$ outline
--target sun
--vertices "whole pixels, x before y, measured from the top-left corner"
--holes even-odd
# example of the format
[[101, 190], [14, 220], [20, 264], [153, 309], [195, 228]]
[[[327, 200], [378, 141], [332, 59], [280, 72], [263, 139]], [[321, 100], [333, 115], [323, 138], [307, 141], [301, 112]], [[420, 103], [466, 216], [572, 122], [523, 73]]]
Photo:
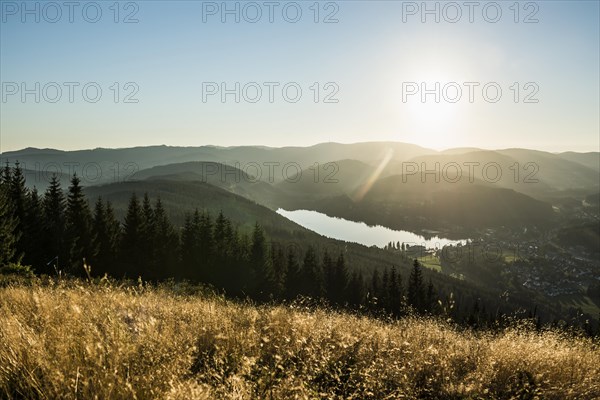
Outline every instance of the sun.
[[411, 142], [427, 147], [437, 149], [453, 147], [456, 145], [458, 137], [460, 118], [460, 107], [458, 104], [441, 101], [437, 104], [434, 100], [423, 102], [422, 103], [420, 98], [403, 104], [404, 108], [404, 119], [405, 129], [410, 132]]
[[394, 86], [396, 91], [395, 106], [395, 117], [397, 129], [401, 132], [402, 140], [425, 147], [439, 150], [457, 146], [461, 142], [464, 135], [464, 118], [468, 113], [468, 100], [465, 95], [467, 89], [462, 86], [462, 76], [456, 68], [448, 67], [444, 69], [412, 66], [402, 73], [398, 73], [394, 79]]

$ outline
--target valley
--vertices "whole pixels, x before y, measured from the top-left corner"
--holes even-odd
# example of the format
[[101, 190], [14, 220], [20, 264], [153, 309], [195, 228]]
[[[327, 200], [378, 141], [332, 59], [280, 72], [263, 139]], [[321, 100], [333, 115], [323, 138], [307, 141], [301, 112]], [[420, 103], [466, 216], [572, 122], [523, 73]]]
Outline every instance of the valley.
[[[69, 172], [81, 173], [86, 192], [90, 199], [101, 197], [112, 202], [118, 218], [123, 219], [131, 192], [160, 198], [175, 226], [182, 226], [186, 214], [197, 208], [215, 215], [224, 211], [242, 232], [251, 232], [254, 221], [260, 221], [270, 239], [303, 248], [311, 243], [333, 254], [343, 251], [352, 265], [365, 273], [365, 280], [384, 265], [394, 265], [407, 274], [412, 258], [418, 258], [430, 271], [426, 273], [439, 285], [468, 285], [486, 299], [507, 292], [531, 307], [537, 305], [550, 316], [567, 318], [582, 311], [591, 318], [598, 318], [600, 307], [586, 295], [588, 288], [600, 279], [600, 232], [597, 176], [600, 170], [599, 153], [571, 153], [557, 154], [519, 149], [498, 150], [458, 149], [440, 152], [402, 143], [375, 142], [351, 144], [325, 143], [306, 148], [231, 147], [172, 148], [163, 146], [113, 150], [101, 149], [72, 152], [32, 149], [3, 154], [3, 161], [18, 161], [24, 165], [69, 166]], [[307, 228], [276, 213], [279, 208], [296, 214], [300, 210], [313, 210], [325, 218], [334, 217], [387, 229], [407, 231], [428, 241], [424, 247], [398, 237], [381, 242], [363, 241], [360, 236], [373, 236], [366, 232], [349, 235], [351, 228], [342, 228], [338, 236], [316, 226]], [[57, 169], [49, 168], [45, 174], [38, 171], [26, 183], [43, 191], [46, 177]], [[414, 246], [412, 250], [401, 252], [399, 243], [390, 248], [388, 240]], [[127, 174], [116, 177], [114, 171], [116, 165]], [[494, 175], [481, 167], [494, 165]], [[458, 247], [454, 241], [466, 239], [470, 240]], [[444, 238], [437, 247], [434, 243], [436, 237]], [[59, 178], [64, 183], [67, 176], [64, 172]], [[567, 295], [571, 302], [558, 301]]]

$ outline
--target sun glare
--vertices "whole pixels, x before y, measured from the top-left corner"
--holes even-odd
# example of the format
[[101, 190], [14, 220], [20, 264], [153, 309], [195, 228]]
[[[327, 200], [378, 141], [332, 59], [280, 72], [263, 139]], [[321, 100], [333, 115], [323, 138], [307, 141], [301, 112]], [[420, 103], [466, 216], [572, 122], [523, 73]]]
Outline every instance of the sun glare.
[[[452, 64], [441, 70], [435, 66], [436, 60], [431, 60], [429, 68], [415, 65], [407, 66], [404, 71], [396, 76], [397, 97], [396, 101], [397, 107], [398, 128], [402, 133], [402, 140], [417, 144], [428, 148], [441, 149], [452, 147], [458, 143], [461, 132], [461, 125], [464, 121], [464, 100], [465, 88], [460, 86], [462, 76], [460, 67], [466, 70], [466, 66]], [[410, 76], [410, 80], [405, 78]]]
[[445, 102], [422, 102], [419, 100], [404, 104], [405, 108], [404, 121], [410, 132], [409, 134], [411, 142], [431, 148], [439, 149], [451, 147], [457, 143], [457, 131], [455, 129], [459, 122], [459, 105]]

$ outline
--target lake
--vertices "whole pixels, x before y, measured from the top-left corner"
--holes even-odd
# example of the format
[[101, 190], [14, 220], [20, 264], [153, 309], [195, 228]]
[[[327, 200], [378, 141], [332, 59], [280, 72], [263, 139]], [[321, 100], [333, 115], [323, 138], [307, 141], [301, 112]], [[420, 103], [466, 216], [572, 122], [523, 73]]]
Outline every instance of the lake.
[[302, 226], [329, 238], [358, 243], [368, 246], [372, 246], [383, 247], [390, 242], [398, 242], [412, 245], [422, 245], [428, 248], [441, 248], [447, 245], [455, 245], [459, 243], [466, 244], [466, 240], [453, 240], [442, 238], [435, 236], [428, 240], [422, 236], [408, 231], [390, 229], [382, 226], [369, 226], [362, 222], [356, 222], [343, 219], [344, 218], [331, 217], [319, 212], [307, 210], [299, 210], [289, 211], [279, 208], [277, 213]]

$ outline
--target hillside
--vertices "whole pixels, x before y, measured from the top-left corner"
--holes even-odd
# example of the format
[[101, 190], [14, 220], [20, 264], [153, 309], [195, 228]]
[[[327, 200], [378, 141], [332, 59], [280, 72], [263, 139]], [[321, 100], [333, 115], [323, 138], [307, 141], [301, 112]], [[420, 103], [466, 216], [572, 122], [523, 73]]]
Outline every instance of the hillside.
[[581, 153], [571, 152], [565, 152], [559, 154], [560, 157], [580, 164], [588, 167], [596, 171], [596, 172], [600, 172], [600, 153], [596, 152]]
[[97, 186], [86, 187], [86, 193], [93, 202], [98, 196], [111, 201], [119, 218], [124, 216], [129, 199], [134, 191], [140, 197], [147, 192], [151, 198], [160, 197], [169, 213], [170, 218], [175, 225], [182, 226], [186, 213], [193, 212], [195, 208], [208, 210], [212, 215], [217, 215], [221, 210], [246, 230], [251, 228], [257, 220], [269, 231], [276, 227], [290, 232], [307, 230], [277, 214], [268, 208], [246, 198], [232, 193], [222, 188], [200, 180], [190, 181], [174, 180], [163, 177], [147, 180], [123, 182]]
[[255, 306], [230, 302], [214, 296], [188, 294], [184, 286], [154, 289], [143, 286], [112, 286], [106, 283], [98, 286], [74, 282], [55, 282], [52, 286], [10, 287], [0, 288], [0, 350], [0, 397], [9, 399], [24, 398], [107, 398], [222, 399], [347, 398], [373, 399], [394, 398], [478, 398], [493, 399], [526, 398], [563, 399], [591, 399], [600, 397], [600, 350], [597, 342], [550, 331], [535, 332], [526, 326], [511, 328], [494, 333], [476, 333], [458, 330], [442, 322], [411, 317], [388, 322], [320, 309], [306, 309], [294, 306]]
[[269, 183], [268, 171], [264, 177], [261, 169], [246, 167], [245, 169], [257, 174], [256, 176], [233, 166], [215, 162], [196, 161], [180, 163], [156, 166], [136, 172], [130, 180], [152, 180], [197, 181], [209, 183], [268, 207], [276, 208], [277, 200], [282, 196], [281, 192]]
[[[308, 176], [314, 178], [314, 166], [318, 164], [320, 172], [318, 182], [322, 183], [322, 178], [329, 176], [340, 181], [337, 185], [316, 185], [308, 187], [309, 191], [326, 192], [346, 192], [369, 177], [371, 173], [386, 157], [391, 157], [379, 178], [405, 173], [402, 167], [408, 163], [425, 164], [430, 170], [438, 162], [442, 168], [450, 163], [458, 163], [463, 169], [463, 174], [468, 174], [469, 168], [464, 163], [479, 163], [474, 170], [476, 180], [486, 180], [482, 175], [483, 166], [489, 163], [497, 163], [501, 169], [501, 175], [494, 186], [512, 189], [542, 200], [554, 199], [558, 197], [573, 197], [579, 199], [588, 194], [597, 192], [600, 187], [597, 176], [600, 166], [600, 152], [582, 153], [567, 152], [559, 154], [525, 149], [483, 150], [472, 148], [456, 148], [439, 152], [410, 144], [397, 142], [365, 142], [351, 144], [331, 143], [322, 143], [306, 147], [282, 147], [248, 146], [226, 147], [209, 146], [189, 147], [154, 146], [114, 149], [101, 148], [88, 150], [68, 151], [29, 148], [2, 153], [1, 161], [20, 161], [24, 169], [35, 171], [36, 187], [43, 190], [51, 173], [56, 171], [67, 176], [76, 171], [87, 185], [96, 185], [164, 175], [169, 170], [179, 175], [199, 170], [193, 163], [216, 163], [233, 165], [267, 183], [283, 183], [294, 175], [296, 166], [303, 170], [302, 182], [306, 183]], [[323, 170], [327, 163], [335, 163], [337, 168]], [[273, 180], [268, 180], [269, 168], [273, 168]], [[284, 167], [290, 165], [295, 166], [284, 173]], [[488, 173], [493, 178], [495, 173], [492, 168]], [[165, 166], [160, 170], [151, 170], [159, 166]], [[296, 187], [296, 193], [302, 192]]]
[[455, 183], [423, 183], [416, 181], [403, 183], [403, 176], [393, 176], [376, 181], [359, 206], [364, 209], [372, 210], [395, 219], [423, 218], [423, 223], [431, 226], [435, 224], [474, 227], [478, 228], [505, 225], [509, 226], [547, 224], [553, 217], [551, 206], [547, 204], [510, 189], [497, 188], [485, 183], [469, 183], [465, 180]]
[[[342, 252], [350, 264], [365, 272], [365, 277], [369, 277], [374, 269], [395, 264], [407, 275], [412, 259], [402, 258], [378, 248], [371, 248], [355, 243], [349, 243], [324, 237], [293, 222], [264, 206], [211, 184], [199, 181], [175, 181], [157, 178], [153, 179], [96, 186], [85, 188], [85, 192], [92, 203], [100, 196], [105, 200], [111, 201], [118, 219], [123, 220], [131, 195], [135, 192], [140, 199], [146, 192], [153, 199], [160, 197], [170, 219], [178, 229], [183, 226], [185, 215], [193, 212], [195, 208], [208, 211], [214, 217], [222, 210], [242, 232], [250, 233], [255, 223], [259, 222], [271, 240], [284, 244], [291, 249], [303, 249], [311, 245], [321, 253], [326, 250], [334, 256]], [[460, 282], [450, 278], [435, 275], [433, 279], [435, 283], [439, 282], [462, 286]]]
[[595, 223], [589, 223], [582, 225], [565, 227], [557, 231], [556, 240], [560, 245], [567, 247], [581, 247], [597, 257], [600, 257], [600, 222], [596, 221]]
[[239, 164], [242, 170], [249, 164], [265, 167], [265, 163], [279, 163], [275, 176], [276, 182], [285, 179], [282, 173], [283, 166], [291, 162], [303, 168], [307, 168], [317, 163], [321, 164], [344, 159], [353, 159], [369, 164], [375, 164], [391, 149], [397, 159], [405, 159], [436, 152], [412, 144], [395, 142], [367, 142], [353, 144], [323, 143], [307, 147], [288, 147], [274, 148], [262, 146], [248, 146], [226, 147], [209, 146], [189, 147], [155, 146], [114, 149], [101, 148], [86, 150], [68, 151], [28, 148], [21, 150], [2, 153], [1, 162], [8, 160], [12, 163], [20, 161], [24, 169], [57, 170], [63, 173], [76, 172], [85, 179], [87, 174], [92, 176], [88, 184], [101, 184], [129, 180], [139, 171], [156, 166], [198, 161], [225, 163], [231, 165]]
[[[468, 177], [471, 170], [474, 179], [487, 182], [495, 187], [512, 189], [539, 199], [544, 200], [557, 196], [573, 196], [573, 191], [582, 190], [591, 193], [598, 190], [598, 171], [588, 167], [589, 161], [599, 153], [589, 153], [585, 154], [573, 153], [571, 157], [562, 157], [558, 155], [546, 152], [523, 149], [492, 150], [478, 150], [461, 153], [445, 152], [441, 154], [433, 154], [416, 157], [407, 162], [416, 164], [421, 169], [433, 170], [437, 163], [442, 173], [447, 166], [447, 175], [441, 174], [441, 180], [452, 180], [455, 175], [455, 167], [449, 166], [458, 164], [464, 177]], [[391, 162], [384, 172], [389, 175], [402, 174], [402, 163]], [[429, 175], [428, 179], [433, 179], [433, 175]], [[486, 164], [490, 168], [485, 170]], [[422, 176], [417, 172], [418, 177]]]
[[554, 217], [551, 205], [510, 189], [495, 187], [489, 183], [478, 181], [470, 183], [466, 177], [459, 182], [453, 183], [429, 180], [422, 182], [418, 178], [395, 175], [378, 179], [366, 190], [363, 198], [359, 199], [352, 195], [333, 195], [329, 197], [304, 196], [300, 195], [289, 199], [288, 206], [292, 208], [303, 208], [317, 210], [331, 215], [374, 225], [381, 225], [396, 229], [451, 229], [455, 231], [467, 229], [481, 229], [504, 226], [515, 228], [526, 226], [548, 226]]
[[[336, 256], [342, 253], [352, 271], [361, 271], [366, 282], [370, 282], [375, 270], [381, 275], [385, 269], [393, 264], [404, 277], [409, 277], [412, 261], [411, 257], [382, 249], [324, 237], [291, 221], [268, 208], [216, 186], [200, 181], [189, 182], [158, 179], [153, 179], [90, 187], [84, 190], [92, 203], [99, 196], [112, 202], [118, 219], [123, 219], [132, 193], [135, 192], [141, 198], [146, 191], [152, 199], [161, 198], [164, 208], [178, 230], [183, 224], [185, 214], [192, 212], [196, 207], [209, 211], [214, 217], [222, 210], [242, 232], [250, 233], [255, 222], [259, 222], [264, 229], [270, 241], [281, 244], [288, 248], [298, 250], [314, 246], [320, 258], [326, 250], [330, 255]], [[460, 296], [460, 301], [455, 310], [458, 315], [467, 315], [474, 300], [478, 299], [489, 307], [500, 307], [508, 313], [519, 307], [523, 309], [531, 309], [537, 305], [539, 314], [546, 322], [558, 317], [565, 311], [555, 306], [545, 298], [533, 295], [521, 286], [511, 288], [512, 300], [510, 304], [498, 304], [498, 298], [507, 287], [494, 278], [491, 283], [475, 280], [468, 281], [457, 279], [444, 273], [427, 270], [423, 272], [425, 279], [430, 280], [439, 290], [442, 295], [454, 294]], [[343, 203], [332, 203], [332, 210], [350, 211], [348, 218], [358, 214], [355, 208], [345, 208]], [[396, 223], [398, 221], [388, 217], [384, 222]], [[482, 261], [477, 263], [479, 269], [484, 267]], [[378, 213], [377, 217], [385, 218]]]
[[327, 196], [345, 194], [349, 194], [353, 192], [370, 178], [375, 170], [375, 167], [356, 160], [350, 160], [346, 159], [318, 165], [318, 168], [313, 167], [292, 175], [287, 179], [276, 184], [276, 187], [282, 191], [295, 197]]

